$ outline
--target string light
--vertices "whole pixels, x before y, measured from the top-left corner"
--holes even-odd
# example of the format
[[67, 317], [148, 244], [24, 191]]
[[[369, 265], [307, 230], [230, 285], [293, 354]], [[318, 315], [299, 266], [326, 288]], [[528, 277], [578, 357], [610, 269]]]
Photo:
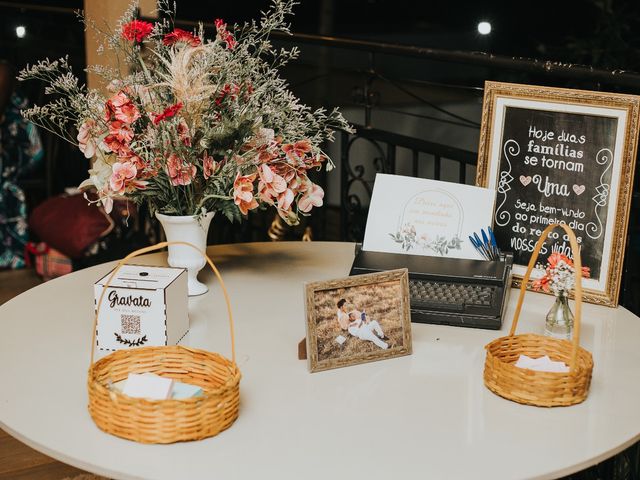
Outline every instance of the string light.
[[26, 34], [26, 27], [22, 25], [20, 25], [16, 27], [15, 31], [18, 38], [24, 38]]
[[479, 21], [477, 28], [478, 32], [482, 35], [487, 35], [491, 33], [492, 27], [490, 23], [486, 21], [481, 21], [480, 23]]

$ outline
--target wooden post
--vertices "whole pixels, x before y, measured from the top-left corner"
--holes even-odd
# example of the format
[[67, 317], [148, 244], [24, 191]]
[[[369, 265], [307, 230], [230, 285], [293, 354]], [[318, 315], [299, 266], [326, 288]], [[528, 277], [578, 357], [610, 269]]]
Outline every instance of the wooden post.
[[[117, 22], [129, 5], [130, 0], [84, 0], [84, 7], [85, 15], [96, 23], [99, 28], [115, 30]], [[101, 43], [99, 37], [92, 29], [88, 28], [85, 33], [86, 51], [86, 57], [87, 65], [96, 65], [98, 64], [116, 68], [118, 67], [116, 59], [112, 52], [105, 49], [100, 55], [98, 49]], [[140, 15], [147, 17], [157, 17], [156, 0], [139, 0]], [[94, 73], [89, 72], [87, 76], [87, 84], [89, 88], [94, 88], [104, 91], [106, 86], [104, 80]]]

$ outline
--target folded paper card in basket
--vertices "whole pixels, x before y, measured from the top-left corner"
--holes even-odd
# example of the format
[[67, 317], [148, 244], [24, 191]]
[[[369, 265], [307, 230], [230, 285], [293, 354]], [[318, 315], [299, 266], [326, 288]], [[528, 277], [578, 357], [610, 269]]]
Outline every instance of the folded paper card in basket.
[[[496, 394], [513, 401], [524, 404], [547, 407], [574, 405], [585, 400], [589, 390], [593, 367], [592, 354], [579, 345], [582, 307], [582, 273], [580, 251], [575, 235], [571, 229], [564, 224], [551, 224], [544, 230], [535, 247], [521, 285], [520, 293], [509, 335], [495, 340], [484, 347], [487, 351], [484, 372], [484, 384]], [[575, 280], [575, 320], [572, 340], [559, 339], [535, 334], [515, 334], [527, 284], [544, 241], [554, 228], [563, 228], [570, 240], [573, 257]], [[548, 356], [551, 361], [563, 362], [569, 366], [568, 372], [562, 371], [552, 372], [521, 368], [516, 365], [521, 355], [536, 358]]]
[[[119, 270], [128, 260], [139, 255], [167, 247], [170, 242], [164, 242], [157, 245], [138, 250], [121, 260], [108, 279], [98, 302], [94, 321], [91, 354], [91, 364], [88, 375], [89, 413], [97, 426], [108, 433], [142, 443], [168, 443], [201, 439], [215, 435], [231, 426], [239, 415], [239, 386], [241, 375], [235, 360], [235, 344], [233, 323], [230, 302], [223, 280], [210, 258], [200, 251], [218, 279], [225, 299], [229, 318], [232, 357], [228, 359], [218, 353], [182, 346], [146, 346], [116, 351], [94, 363], [96, 325], [108, 286]], [[202, 394], [194, 397], [177, 399], [155, 400], [128, 396], [111, 386], [128, 378], [130, 373], [141, 374], [152, 374], [201, 388]], [[184, 247], [195, 248], [192, 244], [182, 243]]]

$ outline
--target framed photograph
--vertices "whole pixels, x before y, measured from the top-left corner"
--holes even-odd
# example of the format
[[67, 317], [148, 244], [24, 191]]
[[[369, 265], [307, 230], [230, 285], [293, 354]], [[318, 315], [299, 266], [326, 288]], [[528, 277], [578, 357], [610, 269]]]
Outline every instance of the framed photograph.
[[307, 353], [310, 371], [314, 372], [411, 354], [412, 348], [407, 268], [390, 271], [349, 277], [342, 279], [306, 284], [305, 295], [307, 326]]
[[[519, 285], [539, 235], [549, 223], [565, 223], [575, 232], [581, 249], [582, 265], [590, 268], [590, 278], [583, 279], [584, 301], [611, 306], [617, 305], [623, 261], [637, 147], [640, 96], [492, 82], [485, 82], [485, 88], [476, 184], [496, 190], [493, 221], [495, 235], [500, 248], [514, 253], [514, 285]], [[548, 256], [555, 252], [572, 257], [568, 240], [559, 229], [546, 240], [541, 251], [540, 262], [544, 264]]]

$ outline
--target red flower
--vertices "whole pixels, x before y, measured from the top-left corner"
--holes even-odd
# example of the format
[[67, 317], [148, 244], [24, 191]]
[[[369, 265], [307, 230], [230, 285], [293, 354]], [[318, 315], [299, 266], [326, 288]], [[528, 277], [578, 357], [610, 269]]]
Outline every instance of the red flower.
[[153, 120], [154, 125], [157, 125], [161, 121], [174, 116], [182, 109], [183, 105], [182, 103], [177, 103], [165, 109], [162, 113], [158, 114], [154, 114], [155, 116]]
[[239, 93], [241, 89], [241, 87], [235, 84], [225, 84], [220, 91], [218, 95], [215, 100], [216, 105], [221, 105], [225, 98], [228, 96], [233, 100], [236, 100]]
[[127, 23], [122, 26], [122, 37], [126, 39], [126, 40], [140, 42], [153, 31], [153, 24], [148, 22], [137, 20], [133, 20]]
[[183, 42], [193, 47], [195, 47], [201, 44], [201, 39], [189, 32], [178, 28], [175, 28], [173, 31], [165, 35], [163, 39], [163, 44], [167, 46], [173, 45], [179, 42]]
[[218, 38], [226, 43], [226, 48], [229, 50], [233, 50], [237, 43], [232, 33], [228, 32], [226, 23], [221, 19], [216, 19], [215, 22]]

